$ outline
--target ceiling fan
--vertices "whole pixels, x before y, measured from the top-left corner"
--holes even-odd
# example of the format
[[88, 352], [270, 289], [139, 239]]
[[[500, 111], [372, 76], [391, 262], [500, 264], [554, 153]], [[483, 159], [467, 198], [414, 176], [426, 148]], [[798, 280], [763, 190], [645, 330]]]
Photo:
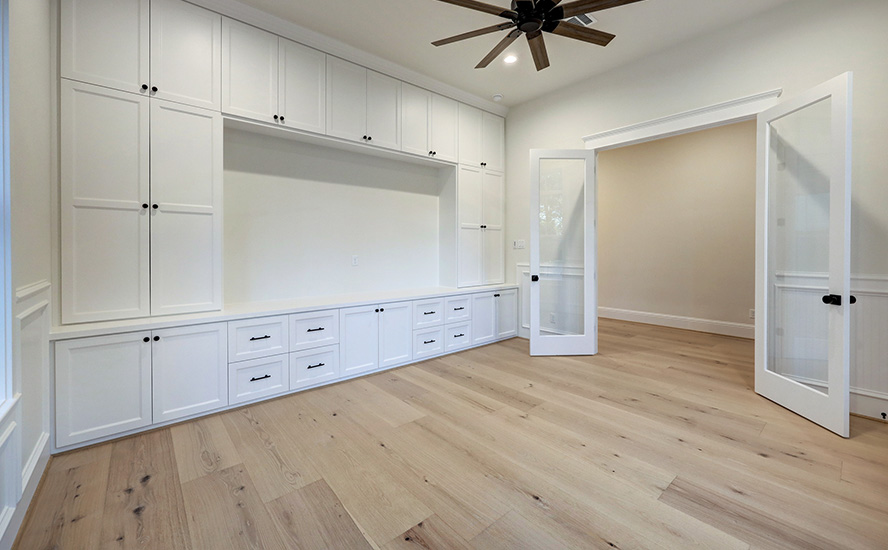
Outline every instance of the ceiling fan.
[[523, 32], [526, 36], [537, 71], [545, 69], [550, 65], [542, 33], [546, 32], [603, 46], [607, 45], [616, 35], [567, 22], [566, 19], [579, 15], [617, 7], [643, 0], [579, 0], [560, 6], [560, 0], [512, 0], [510, 10], [474, 0], [438, 0], [440, 1], [495, 15], [508, 20], [502, 23], [432, 42], [433, 46], [440, 46], [502, 30], [509, 30], [508, 34], [479, 63], [475, 68], [485, 68], [517, 39]]

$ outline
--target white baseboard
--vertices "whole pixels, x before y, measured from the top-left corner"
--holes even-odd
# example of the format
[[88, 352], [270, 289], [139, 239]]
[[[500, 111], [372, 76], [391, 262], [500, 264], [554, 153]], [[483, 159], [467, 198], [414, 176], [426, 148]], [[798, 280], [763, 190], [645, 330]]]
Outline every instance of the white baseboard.
[[745, 324], [671, 315], [636, 311], [615, 308], [599, 307], [598, 311], [599, 317], [670, 327], [743, 338], [753, 339], [755, 334], [755, 324]]
[[49, 449], [49, 433], [43, 433], [22, 473], [23, 489], [21, 497], [12, 512], [11, 517], [4, 531], [0, 532], [0, 550], [6, 550], [11, 548], [21, 527], [28, 509], [50, 458]]
[[888, 415], [888, 394], [885, 394], [856, 388], [852, 388], [850, 395], [850, 411], [855, 414], [878, 419], [885, 420]]

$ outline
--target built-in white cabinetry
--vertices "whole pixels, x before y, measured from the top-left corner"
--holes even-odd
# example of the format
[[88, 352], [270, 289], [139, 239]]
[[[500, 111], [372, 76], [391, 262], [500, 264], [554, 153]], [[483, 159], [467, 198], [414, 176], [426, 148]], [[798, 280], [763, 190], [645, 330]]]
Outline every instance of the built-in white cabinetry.
[[435, 159], [456, 163], [458, 159], [458, 101], [433, 93], [431, 99], [430, 134], [431, 148]]
[[341, 375], [348, 376], [381, 368], [386, 368], [409, 362], [412, 356], [411, 340], [413, 323], [411, 302], [398, 302], [374, 306], [363, 306], [341, 310], [340, 346], [341, 354], [340, 359]]
[[441, 325], [444, 321], [445, 315], [444, 298], [435, 298], [431, 299], [423, 300], [413, 302], [413, 326], [414, 330], [428, 327]]
[[228, 362], [235, 362], [275, 355], [289, 352], [290, 321], [288, 316], [276, 316], [228, 322]]
[[329, 310], [296, 314], [290, 316], [290, 351], [297, 351], [340, 343], [340, 310]]
[[227, 323], [215, 323], [158, 330], [152, 332], [153, 421], [157, 423], [214, 410], [227, 405], [229, 401], [227, 357]]
[[458, 213], [458, 286], [462, 287], [502, 283], [504, 275], [503, 214], [503, 174], [467, 165], [460, 165], [458, 175], [457, 209]]
[[150, 313], [150, 228], [149, 99], [137, 95], [74, 81], [61, 80], [61, 228], [62, 320], [66, 323], [118, 319], [146, 316]]
[[97, 438], [148, 426], [152, 423], [151, 358], [151, 332], [142, 332], [80, 339], [58, 342], [55, 347], [55, 430], [57, 447], [63, 447]]
[[517, 289], [473, 294], [472, 329], [472, 345], [478, 345], [517, 335]]
[[406, 83], [402, 83], [401, 116], [401, 129], [402, 151], [451, 162], [457, 162], [458, 106], [456, 101]]
[[65, 323], [121, 319], [161, 314], [217, 310], [221, 308], [221, 261], [222, 121], [220, 113], [144, 97], [63, 79], [61, 90], [61, 172], [62, 318]]
[[445, 348], [444, 341], [444, 327], [438, 325], [437, 327], [427, 328], [414, 331], [413, 354], [413, 360], [417, 361], [442, 354]]
[[223, 33], [222, 82], [223, 112], [252, 119], [320, 133], [325, 132], [326, 76], [326, 54], [251, 26], [225, 17], [222, 24]]
[[395, 79], [338, 58], [327, 56], [327, 107], [327, 135], [397, 150], [401, 149], [401, 82]]
[[459, 104], [459, 163], [471, 166], [480, 167], [499, 172], [504, 172], [504, 119], [498, 116], [464, 104]]
[[463, 321], [465, 322], [450, 323], [445, 326], [444, 336], [445, 344], [445, 353], [451, 353], [469, 347], [472, 343], [472, 325], [471, 321]]
[[338, 345], [331, 345], [290, 353], [290, 386], [292, 390], [319, 384], [335, 380], [341, 376], [339, 367], [340, 353]]
[[220, 108], [221, 93], [220, 68], [221, 42], [221, 15], [179, 0], [63, 0], [61, 4], [61, 75], [66, 78], [216, 110]]
[[290, 389], [290, 363], [288, 354], [277, 355], [233, 363], [229, 367], [228, 375], [229, 403], [233, 405], [280, 394]]

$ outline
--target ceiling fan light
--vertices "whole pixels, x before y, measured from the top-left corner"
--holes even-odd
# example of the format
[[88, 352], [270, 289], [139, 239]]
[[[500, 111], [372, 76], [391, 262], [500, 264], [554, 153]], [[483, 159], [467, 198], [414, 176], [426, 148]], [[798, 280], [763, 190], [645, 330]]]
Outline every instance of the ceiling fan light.
[[518, 60], [517, 56], [513, 54], [509, 54], [503, 59], [504, 63], [509, 64], [514, 64]]

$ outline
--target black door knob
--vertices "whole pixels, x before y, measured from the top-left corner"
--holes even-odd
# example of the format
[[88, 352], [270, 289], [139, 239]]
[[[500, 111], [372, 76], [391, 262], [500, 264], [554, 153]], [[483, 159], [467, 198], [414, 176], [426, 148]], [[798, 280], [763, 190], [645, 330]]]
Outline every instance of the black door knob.
[[148, 337], [144, 337], [143, 340], [143, 342], [147, 342], [146, 343], [150, 341], [150, 338]]
[[153, 203], [152, 208], [156, 210], [157, 208], [158, 210], [159, 206], [158, 204], [154, 204]]
[[840, 306], [842, 303], [842, 299], [841, 295], [833, 294], [823, 295], [822, 299], [823, 303], [829, 305], [836, 305]]
[[531, 280], [532, 282], [536, 282], [539, 281], [539, 276], [537, 275], [531, 275]]
[[148, 86], [147, 84], [142, 84], [141, 87], [142, 91], [147, 91], [149, 87]]
[[148, 209], [149, 207], [150, 206], [146, 203], [143, 203], [142, 206], [143, 209]]
[[155, 93], [158, 92], [158, 88], [155, 86], [154, 85], [151, 89], [151, 91]]
[[160, 337], [159, 336], [155, 336], [154, 335], [153, 340], [156, 342], [160, 340]]

